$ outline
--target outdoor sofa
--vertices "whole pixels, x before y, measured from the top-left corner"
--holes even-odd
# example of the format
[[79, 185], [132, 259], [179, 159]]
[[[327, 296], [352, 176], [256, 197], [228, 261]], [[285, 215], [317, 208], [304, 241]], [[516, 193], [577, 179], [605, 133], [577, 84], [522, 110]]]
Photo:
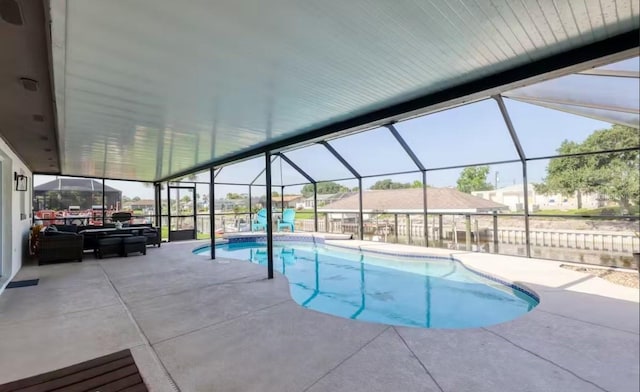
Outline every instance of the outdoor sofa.
[[59, 231], [54, 228], [41, 231], [39, 234], [37, 255], [39, 264], [43, 264], [55, 262], [73, 261], [77, 261], [81, 262], [83, 258], [84, 242], [84, 236], [76, 233]]

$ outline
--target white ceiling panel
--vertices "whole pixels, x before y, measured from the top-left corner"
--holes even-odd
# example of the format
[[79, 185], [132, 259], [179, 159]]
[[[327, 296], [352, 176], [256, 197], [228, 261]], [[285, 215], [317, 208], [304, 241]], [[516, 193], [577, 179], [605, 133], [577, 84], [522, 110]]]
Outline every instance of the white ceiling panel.
[[571, 0], [417, 1], [397, 2], [382, 0], [320, 1], [281, 0], [205, 1], [129, 0], [51, 0], [53, 66], [63, 174], [153, 181], [281, 138], [302, 134], [316, 128], [489, 75], [638, 28], [637, 0]]

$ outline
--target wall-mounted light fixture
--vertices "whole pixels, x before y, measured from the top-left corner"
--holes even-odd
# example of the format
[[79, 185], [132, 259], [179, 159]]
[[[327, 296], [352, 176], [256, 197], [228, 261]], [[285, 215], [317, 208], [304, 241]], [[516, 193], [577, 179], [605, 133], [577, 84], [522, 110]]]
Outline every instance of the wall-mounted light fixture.
[[24, 175], [14, 172], [15, 188], [16, 191], [27, 191], [28, 183], [28, 177]]

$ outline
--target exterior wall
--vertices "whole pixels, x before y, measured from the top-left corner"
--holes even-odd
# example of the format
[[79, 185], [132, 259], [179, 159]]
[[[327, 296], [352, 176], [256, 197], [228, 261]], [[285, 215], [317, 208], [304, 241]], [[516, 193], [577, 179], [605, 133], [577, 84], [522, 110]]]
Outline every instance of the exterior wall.
[[[27, 255], [28, 234], [30, 227], [32, 208], [31, 194], [33, 175], [27, 167], [13, 152], [0, 137], [0, 160], [2, 167], [2, 181], [0, 185], [0, 222], [1, 228], [0, 241], [2, 241], [0, 288], [0, 294], [6, 285], [21, 268], [23, 260]], [[15, 191], [14, 172], [28, 176], [28, 190], [24, 192]], [[23, 205], [25, 215], [21, 217]]]
[[[543, 210], [568, 210], [578, 208], [578, 200], [575, 194], [569, 197], [559, 194], [549, 195], [536, 193], [533, 185], [529, 185], [528, 190], [529, 204], [532, 211]], [[475, 191], [470, 194], [489, 200], [509, 206], [510, 211], [521, 211], [524, 207], [524, 190], [522, 184], [489, 191]], [[607, 204], [595, 194], [582, 194], [582, 207], [592, 209], [605, 206]]]
[[[550, 195], [539, 195], [537, 193], [534, 197], [534, 203], [540, 210], [559, 209], [559, 210], [574, 209], [578, 209], [578, 200], [575, 194], [574, 196], [567, 197], [560, 194]], [[581, 198], [582, 200], [582, 208], [593, 209], [606, 206], [605, 201], [601, 199], [595, 194], [582, 194]]]

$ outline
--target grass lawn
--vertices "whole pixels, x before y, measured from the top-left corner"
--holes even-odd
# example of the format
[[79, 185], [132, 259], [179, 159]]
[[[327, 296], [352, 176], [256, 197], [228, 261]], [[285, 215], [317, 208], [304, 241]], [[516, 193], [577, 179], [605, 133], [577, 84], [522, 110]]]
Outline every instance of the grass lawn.
[[[599, 216], [617, 216], [621, 215], [621, 207], [600, 207], [602, 208], [591, 209], [581, 208], [583, 209], [561, 210], [540, 210], [533, 213], [536, 215], [576, 215]], [[640, 215], [640, 209], [638, 206], [634, 206], [628, 215]]]
[[210, 234], [201, 233], [197, 233], [197, 238], [198, 240], [203, 239], [209, 239], [211, 238]]
[[[312, 219], [314, 218], [314, 214], [313, 210], [302, 210], [300, 211], [296, 211], [296, 219]], [[324, 218], [325, 214], [326, 213], [318, 213], [318, 218]]]

